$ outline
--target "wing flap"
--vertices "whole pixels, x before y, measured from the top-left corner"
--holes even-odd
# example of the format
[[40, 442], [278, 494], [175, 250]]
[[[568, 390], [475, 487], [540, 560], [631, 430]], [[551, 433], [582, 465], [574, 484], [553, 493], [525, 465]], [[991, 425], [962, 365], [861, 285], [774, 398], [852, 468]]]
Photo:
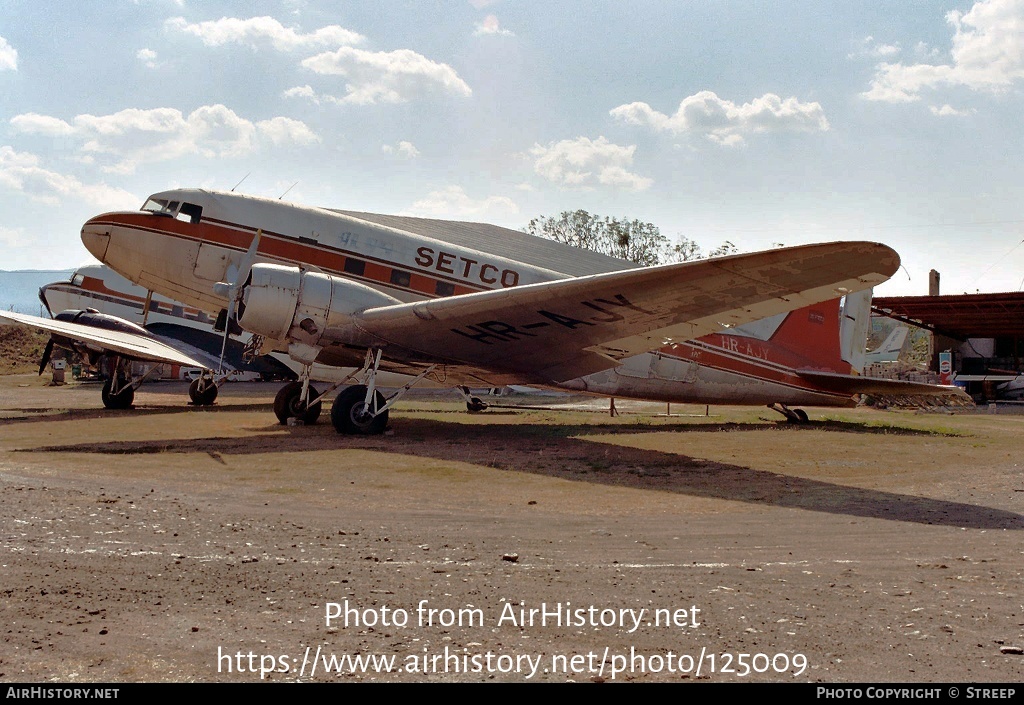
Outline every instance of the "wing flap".
[[390, 359], [472, 365], [523, 376], [541, 382], [560, 382], [614, 366], [620, 359], [663, 346], [667, 339], [689, 339], [877, 285], [895, 273], [900, 257], [888, 246], [866, 242], [841, 242], [788, 248], [722, 258], [621, 271], [373, 309], [360, 313], [346, 330], [328, 330], [325, 337], [339, 343], [384, 345]]
[[126, 332], [107, 330], [65, 321], [60, 321], [4, 311], [0, 313], [0, 317], [23, 324], [43, 329], [90, 345], [106, 351], [132, 359], [189, 366], [207, 369], [207, 365], [157, 340]]

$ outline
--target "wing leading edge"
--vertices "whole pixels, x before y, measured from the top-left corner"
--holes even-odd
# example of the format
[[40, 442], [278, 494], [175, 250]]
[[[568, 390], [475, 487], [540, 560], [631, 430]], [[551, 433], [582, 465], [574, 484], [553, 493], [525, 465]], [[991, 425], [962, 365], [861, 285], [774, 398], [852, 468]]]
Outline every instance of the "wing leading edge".
[[689, 339], [875, 286], [889, 278], [900, 267], [897, 252], [882, 244], [866, 242], [841, 242], [788, 248], [708, 260], [621, 271], [420, 302], [373, 308], [356, 315], [343, 329], [329, 329], [324, 337], [335, 342], [387, 347], [387, 356], [394, 361], [460, 364], [514, 374], [542, 383], [561, 382], [612, 367], [621, 359], [663, 346], [667, 341]]

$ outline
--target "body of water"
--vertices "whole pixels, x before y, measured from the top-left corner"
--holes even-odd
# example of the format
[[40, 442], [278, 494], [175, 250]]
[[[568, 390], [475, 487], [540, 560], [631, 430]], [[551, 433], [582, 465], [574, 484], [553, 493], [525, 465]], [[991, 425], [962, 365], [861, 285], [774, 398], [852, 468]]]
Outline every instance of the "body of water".
[[39, 299], [38, 292], [43, 285], [58, 281], [68, 281], [74, 269], [64, 270], [38, 270], [6, 271], [0, 270], [0, 310], [17, 312], [32, 315], [48, 317], [47, 313]]

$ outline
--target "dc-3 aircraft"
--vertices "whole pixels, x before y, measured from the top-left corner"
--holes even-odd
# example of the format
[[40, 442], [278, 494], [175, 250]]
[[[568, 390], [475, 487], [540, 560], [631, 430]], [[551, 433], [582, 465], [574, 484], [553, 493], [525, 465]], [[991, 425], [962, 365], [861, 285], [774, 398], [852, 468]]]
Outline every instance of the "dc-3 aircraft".
[[[333, 403], [332, 424], [341, 433], [380, 433], [386, 428], [389, 409], [409, 388], [425, 378], [466, 391], [471, 386], [535, 385], [614, 396], [686, 402], [769, 404], [794, 420], [807, 416], [790, 405], [848, 405], [856, 393], [935, 393], [936, 386], [868, 379], [851, 374], [852, 340], [864, 339], [869, 293], [858, 295], [890, 277], [899, 266], [898, 254], [881, 243], [837, 242], [646, 268], [491, 225], [311, 208], [227, 192], [181, 189], [153, 194], [139, 211], [104, 213], [83, 225], [82, 242], [99, 260], [146, 289], [204, 311], [221, 310], [256, 337], [260, 349], [280, 348], [303, 366], [299, 381], [282, 386], [274, 405], [278, 419], [317, 420], [323, 398], [343, 382], [320, 394], [309, 382], [312, 363], [357, 368]], [[409, 375], [412, 381], [386, 398], [377, 388], [377, 374], [383, 370]], [[839, 297], [846, 297], [844, 342], [840, 344]]]

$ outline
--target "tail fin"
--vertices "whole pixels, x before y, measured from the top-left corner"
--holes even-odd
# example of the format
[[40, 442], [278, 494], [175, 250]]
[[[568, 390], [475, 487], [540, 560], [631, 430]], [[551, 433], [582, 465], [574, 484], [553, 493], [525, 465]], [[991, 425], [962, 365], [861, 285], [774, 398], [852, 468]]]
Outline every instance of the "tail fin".
[[835, 299], [792, 311], [786, 317], [770, 339], [772, 343], [785, 350], [795, 359], [793, 364], [802, 368], [846, 374], [851, 372], [851, 365], [845, 358], [843, 345], [841, 341], [840, 306], [841, 299]]
[[905, 326], [897, 326], [889, 335], [877, 349], [865, 354], [868, 362], [894, 362], [898, 361], [904, 347], [909, 334], [909, 328]]

